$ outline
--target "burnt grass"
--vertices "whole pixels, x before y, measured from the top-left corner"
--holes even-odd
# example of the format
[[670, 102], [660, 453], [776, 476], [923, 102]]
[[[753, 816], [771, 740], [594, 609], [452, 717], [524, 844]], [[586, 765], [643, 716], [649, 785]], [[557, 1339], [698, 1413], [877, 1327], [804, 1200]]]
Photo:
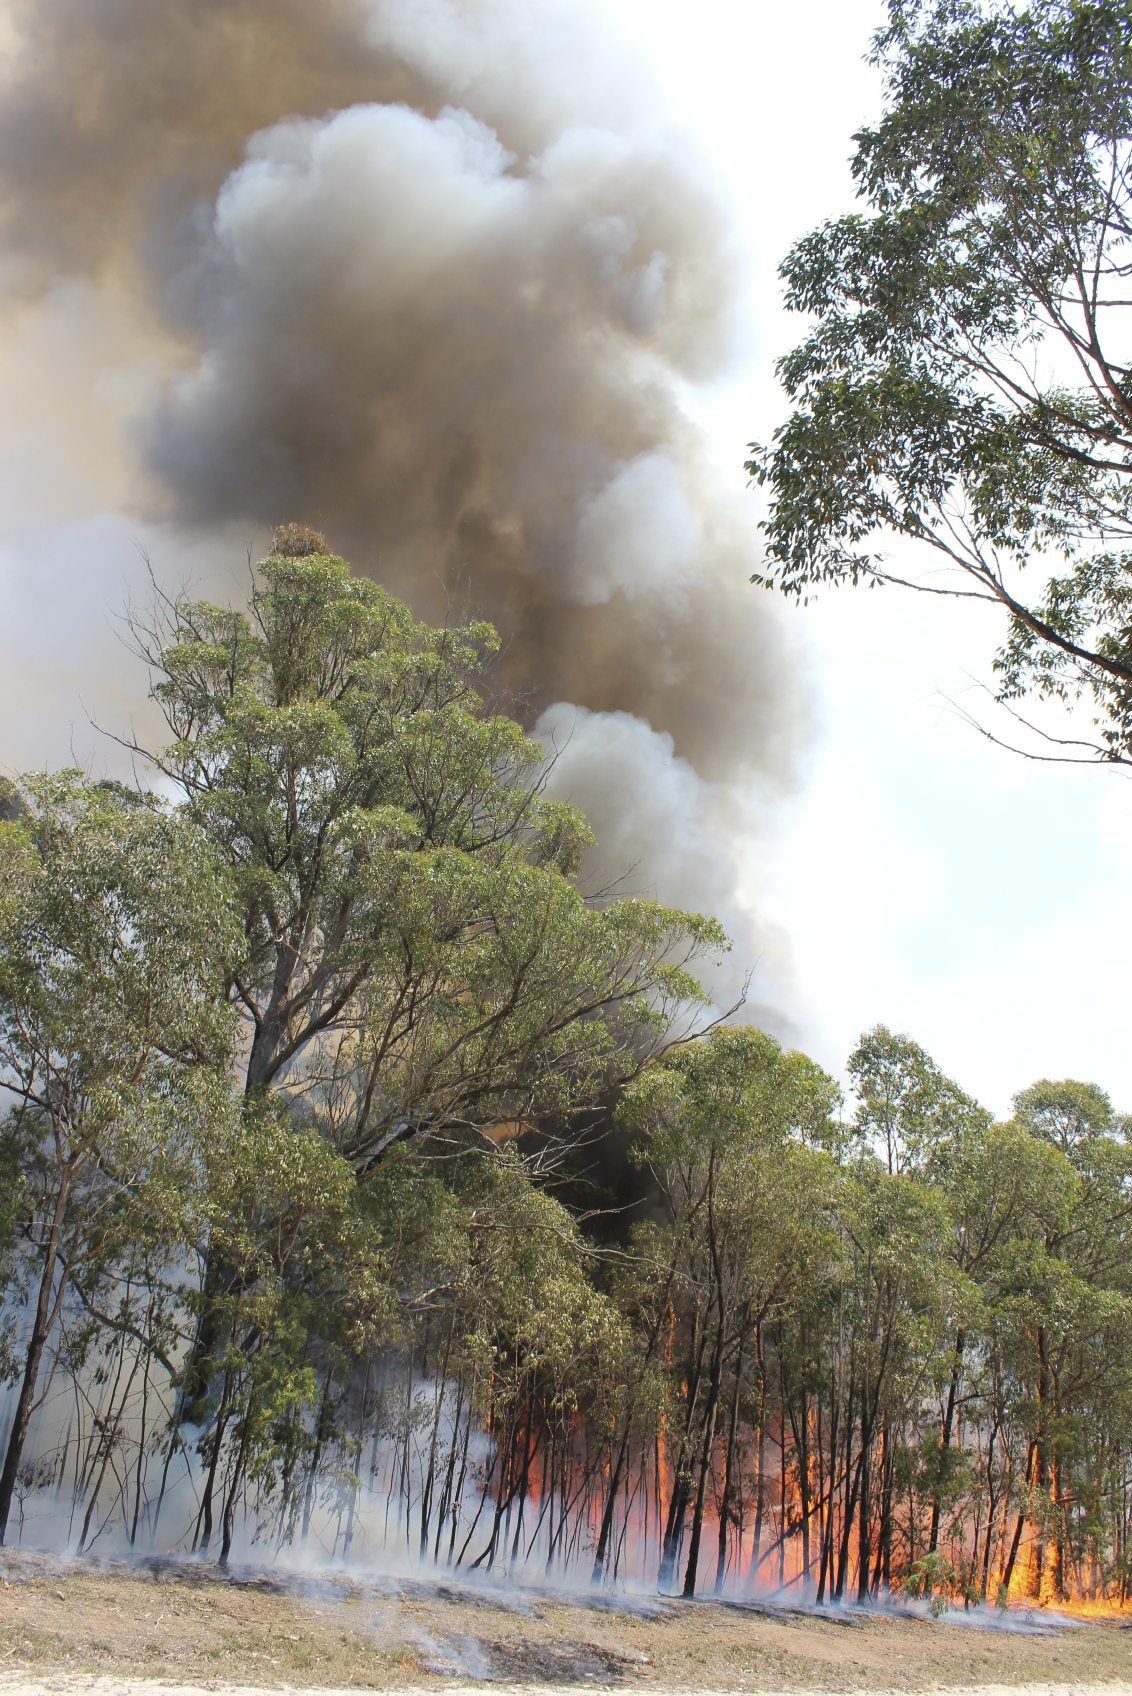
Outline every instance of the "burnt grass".
[[395, 1577], [312, 1569], [293, 1572], [247, 1566], [224, 1572], [209, 1563], [163, 1558], [77, 1560], [0, 1549], [0, 1692], [50, 1672], [207, 1684], [303, 1688], [436, 1689], [490, 1684], [682, 1691], [911, 1691], [991, 1685], [1121, 1683], [1132, 1687], [1132, 1633], [1118, 1617], [1093, 1624], [1042, 1616], [985, 1616], [932, 1619], [911, 1611], [824, 1610], [739, 1600], [685, 1602], [645, 1595], [568, 1593], [445, 1577]]

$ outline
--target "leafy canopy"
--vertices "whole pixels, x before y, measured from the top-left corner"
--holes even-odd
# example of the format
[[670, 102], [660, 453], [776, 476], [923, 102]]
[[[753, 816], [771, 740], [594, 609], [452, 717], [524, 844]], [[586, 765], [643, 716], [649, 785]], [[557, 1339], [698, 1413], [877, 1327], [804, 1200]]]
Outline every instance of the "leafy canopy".
[[144, 1161], [152, 1145], [151, 1116], [160, 1110], [175, 1126], [188, 1092], [229, 1062], [234, 1028], [222, 991], [242, 948], [229, 882], [208, 841], [187, 817], [111, 784], [89, 786], [75, 773], [27, 781], [18, 819], [0, 823], [0, 1076], [12, 1119], [34, 1125], [78, 1166], [104, 1161], [109, 1140]]
[[827, 223], [802, 239], [783, 263], [787, 305], [814, 320], [806, 337], [779, 365], [792, 410], [769, 446], [753, 445], [749, 471], [770, 493], [765, 572], [754, 580], [802, 598], [820, 584], [910, 582], [894, 537], [917, 542], [937, 568], [911, 586], [995, 602], [1009, 614], [1009, 635], [996, 661], [1002, 699], [1025, 695], [1092, 702], [1096, 740], [1056, 736], [1046, 756], [1132, 760], [1132, 369], [1128, 362], [1126, 318], [1132, 287], [1132, 7], [1127, 0], [1038, 0], [1018, 8], [992, 0], [890, 0], [889, 23], [876, 39], [873, 58], [886, 72], [887, 109], [880, 125], [859, 132], [853, 168], [864, 210]]
[[[121, 1289], [132, 1273], [152, 1293], [163, 1279], [176, 1282], [195, 1237], [201, 1153], [221, 1132], [229, 1116], [233, 1020], [223, 990], [242, 946], [230, 884], [209, 843], [187, 817], [112, 784], [90, 785], [74, 772], [25, 781], [0, 828], [0, 1170], [10, 1182], [0, 1209], [0, 1264], [22, 1297], [41, 1279], [41, 1311], [32, 1334], [40, 1346], [61, 1313], [63, 1293], [71, 1288], [93, 1312], [104, 1300], [119, 1309]], [[0, 1498], [0, 1527], [9, 1507], [10, 1467], [6, 1467]]]
[[863, 1035], [846, 1065], [857, 1097], [853, 1128], [854, 1141], [863, 1148], [876, 1150], [884, 1158], [889, 1173], [921, 1172], [930, 1165], [933, 1154], [988, 1126], [990, 1116], [949, 1077], [915, 1041], [879, 1025]]
[[580, 1106], [655, 1048], [675, 1017], [704, 1000], [687, 967], [701, 950], [725, 946], [715, 923], [634, 900], [593, 908], [580, 895], [573, 877], [590, 834], [580, 813], [544, 797], [545, 751], [514, 719], [490, 709], [487, 673], [498, 637], [485, 623], [436, 630], [373, 582], [355, 576], [316, 533], [285, 525], [256, 573], [246, 612], [176, 598], [138, 635], [156, 677], [153, 690], [174, 738], [155, 758], [184, 795], [187, 812], [226, 863], [237, 889], [246, 949], [230, 983], [231, 1000], [246, 1020], [245, 1083], [249, 1096], [284, 1090], [298, 1094], [358, 1173], [370, 1174], [393, 1142], [421, 1131], [490, 1123]]

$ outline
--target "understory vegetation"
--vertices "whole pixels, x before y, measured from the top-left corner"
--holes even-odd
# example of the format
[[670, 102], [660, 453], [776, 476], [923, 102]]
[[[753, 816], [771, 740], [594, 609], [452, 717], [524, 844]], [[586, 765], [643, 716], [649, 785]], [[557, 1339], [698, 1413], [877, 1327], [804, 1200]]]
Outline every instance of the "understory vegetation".
[[700, 1592], [724, 1587], [862, 1600], [892, 1588], [931, 1598], [1126, 1598], [1132, 1570], [1132, 1140], [1102, 1089], [1083, 1082], [1037, 1082], [998, 1124], [910, 1039], [877, 1026], [851, 1056], [852, 1106], [816, 1063], [710, 1007], [695, 970], [727, 945], [715, 922], [636, 899], [587, 898], [579, 881], [586, 821], [545, 794], [547, 753], [491, 701], [491, 628], [431, 629], [298, 526], [282, 527], [243, 612], [174, 598], [138, 628], [166, 729], [145, 790], [68, 773], [29, 777], [6, 791], [0, 825], [0, 1256], [5, 1294], [0, 1335], [0, 1534], [35, 1545], [177, 1549], [218, 1557], [417, 1562]]

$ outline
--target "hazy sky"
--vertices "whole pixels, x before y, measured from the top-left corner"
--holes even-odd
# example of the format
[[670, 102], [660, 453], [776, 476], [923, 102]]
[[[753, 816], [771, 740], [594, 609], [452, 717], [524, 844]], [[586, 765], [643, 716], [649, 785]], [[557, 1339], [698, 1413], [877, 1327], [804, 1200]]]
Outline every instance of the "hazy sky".
[[[996, 723], [976, 683], [987, 680], [1000, 625], [991, 612], [890, 592], [839, 594], [788, 615], [802, 626], [821, 722], [799, 799], [780, 822], [770, 888], [761, 896], [793, 941], [801, 1001], [802, 1038], [821, 1061], [837, 1072], [858, 1031], [879, 1020], [908, 1031], [993, 1110], [1006, 1112], [1013, 1092], [1042, 1075], [1095, 1078], [1125, 1107], [1132, 1105], [1132, 1063], [1124, 969], [1132, 911], [1132, 786], [1119, 774], [1028, 763], [980, 738], [950, 702]], [[710, 425], [718, 453], [741, 463], [746, 439], [767, 436], [782, 412], [769, 367], [796, 337], [799, 325], [780, 310], [776, 266], [793, 238], [851, 203], [851, 132], [879, 111], [879, 79], [861, 59], [885, 9], [869, 0], [793, 0], [793, 4], [606, 0], [657, 65], [677, 114], [711, 155], [751, 260], [750, 343], [730, 385], [710, 397]]]

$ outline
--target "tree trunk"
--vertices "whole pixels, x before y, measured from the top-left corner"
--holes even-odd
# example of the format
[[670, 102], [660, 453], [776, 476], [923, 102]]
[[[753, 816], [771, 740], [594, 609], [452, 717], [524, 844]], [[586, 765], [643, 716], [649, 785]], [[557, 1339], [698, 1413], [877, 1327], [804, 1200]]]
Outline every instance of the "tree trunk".
[[862, 1437], [861, 1481], [859, 1494], [857, 1603], [862, 1606], [869, 1600], [870, 1592], [871, 1522], [871, 1473], [869, 1445], [863, 1432]]
[[223, 1570], [228, 1567], [234, 1531], [235, 1507], [247, 1462], [253, 1413], [253, 1404], [250, 1398], [242, 1425], [240, 1441], [223, 1507], [222, 1518], [222, 1538], [218, 1564]]
[[740, 1332], [735, 1367], [735, 1380], [729, 1419], [722, 1498], [720, 1505], [715, 1590], [716, 1595], [722, 1594], [726, 1574], [728, 1545], [728, 1534], [733, 1488], [734, 1469], [742, 1382], [742, 1370], [746, 1336], [746, 1319]]
[[324, 1448], [331, 1429], [333, 1405], [332, 1391], [333, 1383], [333, 1364], [326, 1371], [317, 1419], [314, 1443], [308, 1465], [305, 1483], [300, 1539], [300, 1546], [305, 1545], [309, 1537], [313, 1510], [315, 1489]]
[[707, 1483], [714, 1439], [721, 1380], [724, 1343], [724, 1319], [721, 1302], [716, 1342], [713, 1350], [707, 1403], [704, 1416], [704, 1430], [689, 1547], [689, 1553], [682, 1593], [685, 1598], [692, 1598], [695, 1594]]
[[[1039, 1366], [1037, 1382], [1037, 1418], [1030, 1475], [1028, 1481], [1033, 1491], [1043, 1496], [1048, 1488], [1048, 1455], [1047, 1410], [1049, 1395], [1047, 1342], [1045, 1327], [1038, 1327], [1037, 1344]], [[1044, 1525], [1040, 1522], [1034, 1527], [1026, 1573], [1026, 1595], [1039, 1603], [1042, 1597], [1046, 1550], [1046, 1537]]]
[[672, 1491], [665, 1524], [658, 1584], [662, 1590], [670, 1585], [683, 1538], [684, 1524], [691, 1492], [691, 1484], [687, 1466], [702, 1378], [704, 1350], [706, 1346], [707, 1326], [697, 1310], [693, 1332], [684, 1423], [675, 1459]]
[[68, 1280], [67, 1267], [60, 1274], [57, 1291], [55, 1286], [63, 1224], [71, 1187], [73, 1168], [65, 1167], [60, 1180], [47, 1242], [23, 1374], [10, 1429], [3, 1467], [0, 1473], [0, 1546], [4, 1545], [23, 1450], [35, 1405], [36, 1386], [46, 1344], [60, 1311]]
[[965, 1331], [958, 1329], [956, 1337], [952, 1368], [940, 1434], [940, 1474], [937, 1478], [933, 1494], [927, 1553], [934, 1554], [938, 1548], [942, 1506], [942, 1470], [951, 1446], [958, 1389], [966, 1341]]

